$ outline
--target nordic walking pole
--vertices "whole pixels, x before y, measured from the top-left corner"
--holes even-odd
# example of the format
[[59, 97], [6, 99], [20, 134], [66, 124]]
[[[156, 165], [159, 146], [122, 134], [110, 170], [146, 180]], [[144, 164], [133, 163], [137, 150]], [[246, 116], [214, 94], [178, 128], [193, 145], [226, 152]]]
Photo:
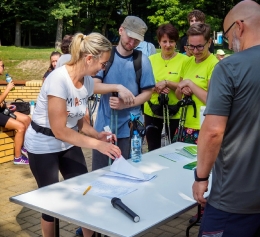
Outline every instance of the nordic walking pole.
[[166, 147], [167, 143], [167, 138], [168, 140], [166, 125], [166, 114], [165, 107], [163, 104], [163, 118], [164, 130], [165, 134], [164, 139], [164, 144]]
[[186, 104], [183, 108], [182, 106], [182, 110], [180, 119], [179, 124], [177, 137], [177, 141], [181, 141], [181, 139], [183, 131], [184, 125], [186, 118], [187, 109], [187, 105]]
[[168, 136], [169, 144], [171, 144], [171, 140], [170, 125], [169, 110], [168, 104], [167, 106], [166, 104], [166, 108], [167, 122], [168, 132]]
[[[118, 121], [118, 111], [114, 109], [111, 109], [110, 127], [113, 134], [114, 133], [116, 136], [117, 138], [118, 123], [117, 125]], [[112, 95], [112, 96], [117, 97], [118, 97], [118, 93], [117, 92], [113, 92]], [[108, 158], [108, 165], [111, 165], [112, 162], [110, 158]], [[117, 145], [117, 141], [115, 141], [115, 145]]]
[[[114, 133], [116, 136], [117, 138], [118, 128], [118, 111], [115, 109], [113, 109], [114, 114], [114, 118], [115, 128]], [[113, 91], [112, 96], [117, 97], [118, 97], [118, 92], [114, 92]], [[117, 141], [115, 141], [115, 145], [117, 145]]]

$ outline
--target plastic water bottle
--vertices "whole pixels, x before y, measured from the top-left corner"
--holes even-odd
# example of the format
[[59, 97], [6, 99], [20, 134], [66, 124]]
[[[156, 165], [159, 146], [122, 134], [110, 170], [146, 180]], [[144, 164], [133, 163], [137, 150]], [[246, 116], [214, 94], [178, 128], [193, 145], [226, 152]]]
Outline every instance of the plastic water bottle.
[[134, 162], [140, 162], [141, 160], [141, 156], [142, 156], [141, 152], [142, 146], [142, 140], [138, 133], [138, 131], [134, 130], [133, 133], [133, 135], [131, 139], [131, 160]]
[[33, 101], [31, 101], [30, 104], [30, 114], [33, 115], [34, 110], [35, 106], [35, 102]]
[[[12, 82], [12, 78], [11, 77], [7, 72], [6, 77], [6, 82], [8, 83]], [[15, 88], [14, 86], [11, 90], [11, 91], [15, 90]]]

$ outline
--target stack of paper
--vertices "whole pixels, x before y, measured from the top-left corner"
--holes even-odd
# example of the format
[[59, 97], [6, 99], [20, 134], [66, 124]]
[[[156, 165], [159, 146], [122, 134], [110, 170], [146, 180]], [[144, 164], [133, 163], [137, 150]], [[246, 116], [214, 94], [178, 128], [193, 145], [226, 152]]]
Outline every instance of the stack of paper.
[[143, 173], [135, 167], [133, 166], [128, 162], [121, 156], [121, 157], [116, 159], [110, 167], [110, 172], [109, 172], [103, 175], [107, 176], [120, 177], [122, 178], [134, 180], [139, 181], [148, 181], [157, 176], [153, 174], [147, 174]]
[[135, 167], [128, 162], [121, 156], [120, 158], [116, 159], [110, 167], [110, 172], [106, 173], [98, 178], [94, 181], [84, 187], [76, 187], [73, 189], [83, 194], [87, 186], [91, 186], [91, 189], [87, 193], [87, 195], [94, 195], [107, 198], [111, 198], [116, 197], [120, 198], [136, 190], [137, 190], [137, 182], [141, 182], [150, 180], [157, 175], [143, 173]]
[[182, 150], [186, 151], [193, 156], [197, 156], [197, 146], [186, 146], [182, 148], [184, 149]]
[[175, 152], [179, 154], [188, 158], [196, 158], [197, 154], [197, 146], [193, 145], [191, 146], [186, 146], [181, 149], [176, 149], [176, 151]]

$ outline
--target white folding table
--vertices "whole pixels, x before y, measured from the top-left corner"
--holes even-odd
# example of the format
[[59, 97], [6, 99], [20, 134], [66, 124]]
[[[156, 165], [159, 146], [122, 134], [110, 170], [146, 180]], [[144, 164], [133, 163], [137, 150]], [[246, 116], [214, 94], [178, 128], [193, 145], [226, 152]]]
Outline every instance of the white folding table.
[[174, 162], [160, 156], [160, 155], [174, 152], [176, 148], [181, 148], [188, 145], [184, 143], [177, 142], [151, 152], [143, 154], [142, 161], [138, 163], [131, 163], [143, 172], [157, 174], [156, 178], [150, 181], [136, 184], [137, 190], [121, 198], [122, 202], [132, 209], [134, 212], [140, 216], [140, 222], [135, 223], [112, 206], [110, 199], [92, 195], [88, 193], [83, 196], [82, 193], [75, 191], [75, 187], [88, 187], [89, 184], [108, 171], [108, 167], [98, 170], [64, 181], [16, 196], [10, 198], [10, 201], [26, 207], [55, 217], [56, 218], [75, 224], [112, 237], [121, 237], [140, 236], [154, 228], [161, 225], [178, 216], [197, 205], [192, 195], [192, 186], [194, 179], [194, 175], [192, 170], [188, 170], [183, 168], [187, 161]]

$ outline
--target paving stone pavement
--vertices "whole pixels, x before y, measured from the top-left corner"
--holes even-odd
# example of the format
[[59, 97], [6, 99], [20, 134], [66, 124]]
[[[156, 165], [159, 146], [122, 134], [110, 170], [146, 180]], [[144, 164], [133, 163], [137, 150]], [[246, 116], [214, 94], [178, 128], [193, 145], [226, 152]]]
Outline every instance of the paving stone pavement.
[[[9, 197], [17, 195], [36, 189], [37, 187], [35, 180], [28, 166], [24, 165], [15, 165], [11, 162], [0, 164], [0, 237], [36, 237], [41, 236], [40, 220], [41, 214], [32, 210], [10, 202]], [[186, 237], [185, 232], [189, 218], [196, 213], [196, 208], [193, 209], [185, 213], [163, 225], [159, 226], [143, 236], [144, 237]], [[74, 237], [77, 226], [73, 224], [62, 221], [60, 221], [60, 237]], [[91, 149], [83, 149], [89, 172], [91, 169]], [[198, 227], [193, 227], [190, 231], [190, 237], [196, 237], [198, 232]], [[144, 146], [144, 152], [147, 150]]]

